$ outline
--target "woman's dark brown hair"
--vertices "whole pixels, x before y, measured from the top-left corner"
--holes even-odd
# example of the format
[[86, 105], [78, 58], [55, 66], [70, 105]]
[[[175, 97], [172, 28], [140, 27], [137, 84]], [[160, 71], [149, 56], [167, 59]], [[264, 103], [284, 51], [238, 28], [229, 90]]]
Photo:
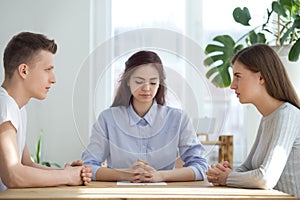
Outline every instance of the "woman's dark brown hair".
[[243, 49], [234, 56], [232, 60], [232, 65], [237, 61], [245, 65], [250, 71], [255, 72], [260, 72], [265, 80], [266, 85], [266, 89], [269, 95], [278, 100], [288, 102], [292, 104], [300, 109], [300, 105], [299, 98], [289, 78], [286, 70], [280, 58], [276, 52], [269, 46], [265, 44], [256, 44], [258, 45], [253, 45]]
[[122, 106], [129, 106], [132, 96], [129, 86], [127, 84], [131, 76], [136, 69], [140, 66], [146, 64], [152, 64], [157, 70], [159, 74], [159, 82], [160, 84], [157, 92], [155, 97], [154, 97], [158, 104], [163, 105], [165, 104], [165, 98], [166, 90], [165, 79], [166, 79], [164, 70], [162, 62], [159, 56], [155, 53], [151, 51], [139, 51], [131, 56], [126, 62], [125, 65], [125, 69], [123, 75], [122, 75], [120, 80], [120, 84], [117, 90], [117, 92], [112, 105], [111, 106], [111, 107]]

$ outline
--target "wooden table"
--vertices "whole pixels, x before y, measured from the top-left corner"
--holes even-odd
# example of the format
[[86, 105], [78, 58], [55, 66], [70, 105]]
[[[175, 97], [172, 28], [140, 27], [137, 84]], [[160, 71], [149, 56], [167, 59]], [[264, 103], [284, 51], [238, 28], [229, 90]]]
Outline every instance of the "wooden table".
[[142, 185], [136, 186], [121, 186], [116, 184], [116, 182], [93, 182], [88, 186], [65, 186], [57, 187], [37, 188], [15, 189], [9, 189], [1, 193], [0, 194], [0, 199], [44, 199], [62, 199], [64, 200], [93, 199], [162, 199], [166, 200], [171, 199], [202, 199], [206, 200], [217, 199], [247, 199], [258, 198], [259, 200], [268, 199], [278, 199], [276, 200], [285, 199], [298, 199], [296, 198], [281, 192], [274, 190], [244, 189], [224, 187], [219, 187], [213, 186], [206, 182], [200, 181], [195, 182], [171, 182], [164, 186], [163, 185], [157, 186]]

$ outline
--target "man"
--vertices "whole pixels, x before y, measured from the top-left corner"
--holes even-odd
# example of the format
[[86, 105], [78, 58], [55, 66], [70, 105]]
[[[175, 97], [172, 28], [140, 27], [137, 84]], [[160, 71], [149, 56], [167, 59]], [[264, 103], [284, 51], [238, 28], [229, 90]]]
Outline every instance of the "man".
[[57, 46], [54, 40], [49, 40], [45, 35], [27, 32], [22, 32], [12, 38], [5, 49], [4, 54], [4, 64], [5, 78], [0, 90], [0, 191], [10, 188], [31, 187], [41, 187], [63, 185], [77, 185], [88, 184], [91, 180], [91, 168], [85, 167], [81, 161], [76, 161], [62, 169], [49, 168], [35, 163], [31, 160], [29, 151], [25, 143], [26, 137], [26, 127], [27, 119], [25, 106], [31, 98], [45, 99], [48, 92], [52, 84], [56, 82], [55, 76], [53, 71], [54, 67], [54, 55], [57, 49]]

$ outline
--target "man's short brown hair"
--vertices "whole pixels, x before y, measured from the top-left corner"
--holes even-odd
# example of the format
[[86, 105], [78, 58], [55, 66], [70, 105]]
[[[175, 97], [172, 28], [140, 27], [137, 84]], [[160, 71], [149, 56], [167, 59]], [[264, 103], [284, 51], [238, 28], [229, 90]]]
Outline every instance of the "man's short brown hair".
[[9, 42], [5, 48], [3, 60], [5, 73], [5, 77], [10, 78], [12, 77], [14, 72], [20, 64], [29, 64], [41, 50], [45, 50], [55, 54], [57, 50], [57, 45], [54, 40], [50, 40], [44, 35], [35, 33], [27, 32], [21, 32], [13, 37]]

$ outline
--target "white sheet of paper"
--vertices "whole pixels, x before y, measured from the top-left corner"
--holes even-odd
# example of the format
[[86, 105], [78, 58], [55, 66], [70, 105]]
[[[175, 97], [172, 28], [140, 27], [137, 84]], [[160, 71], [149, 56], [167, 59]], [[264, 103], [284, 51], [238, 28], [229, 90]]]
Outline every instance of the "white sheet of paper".
[[165, 182], [161, 182], [147, 183], [134, 183], [126, 181], [121, 181], [116, 183], [118, 184], [116, 185], [167, 185], [167, 183]]

